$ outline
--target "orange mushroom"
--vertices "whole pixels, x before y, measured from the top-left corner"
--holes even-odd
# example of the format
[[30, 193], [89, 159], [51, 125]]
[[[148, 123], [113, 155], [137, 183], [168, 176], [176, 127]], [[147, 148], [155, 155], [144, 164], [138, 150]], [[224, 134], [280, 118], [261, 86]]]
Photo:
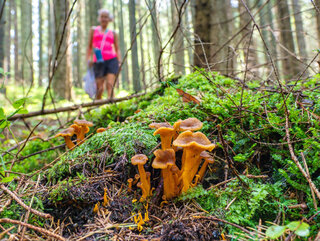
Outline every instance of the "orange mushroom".
[[64, 137], [65, 142], [68, 148], [71, 149], [76, 145], [71, 141], [71, 138], [74, 134], [74, 128], [69, 127], [69, 128], [66, 129], [62, 131], [55, 135], [55, 137], [59, 137], [60, 136]]
[[79, 144], [80, 141], [79, 136], [80, 138], [81, 132], [82, 127], [76, 124], [73, 124], [69, 127], [74, 128], [76, 136], [77, 136], [77, 141]]
[[128, 182], [128, 192], [131, 192], [132, 190], [132, 186], [133, 180], [134, 179], [130, 178], [126, 181]]
[[200, 171], [198, 173], [199, 177], [199, 181], [201, 181], [203, 178], [207, 167], [210, 162], [210, 164], [214, 163], [214, 159], [210, 156], [208, 152], [204, 151], [202, 153], [201, 151], [200, 158], [205, 160], [205, 161], [200, 169]]
[[175, 165], [175, 151], [172, 149], [161, 150], [159, 149], [154, 152], [154, 154], [156, 157], [152, 163], [152, 167], [156, 169], [161, 169], [161, 174], [163, 178], [164, 195], [166, 199], [170, 199], [178, 195], [179, 193], [178, 183], [176, 183], [176, 178], [175, 178], [171, 169], [172, 166]]
[[160, 135], [161, 142], [161, 146], [162, 150], [165, 150], [171, 148], [171, 144], [173, 137], [175, 133], [175, 131], [173, 127], [159, 127], [153, 134], [154, 136], [158, 134]]
[[[141, 184], [140, 184], [143, 194], [143, 196], [141, 197], [145, 198], [150, 195], [150, 177], [148, 178], [143, 166], [147, 161], [148, 159], [146, 155], [142, 154], [137, 154], [131, 158], [131, 162], [133, 165], [137, 165], [138, 167], [140, 178]], [[149, 182], [148, 180], [149, 178]]]
[[173, 143], [173, 145], [183, 147], [184, 149], [183, 151], [184, 161], [182, 164], [181, 172], [182, 172], [181, 176], [182, 184], [182, 193], [188, 190], [193, 179], [198, 170], [199, 165], [201, 160], [200, 153], [205, 150], [211, 151], [216, 145], [211, 143], [210, 141], [203, 133], [199, 132], [194, 133], [190, 131], [185, 131], [179, 135], [177, 139]]
[[186, 119], [180, 122], [180, 131], [188, 131], [186, 130], [192, 131], [196, 131], [201, 129], [203, 125], [203, 123], [199, 120], [196, 118], [189, 118], [187, 119]]
[[89, 132], [89, 127], [93, 126], [93, 123], [85, 120], [75, 120], [74, 123], [75, 124], [79, 125], [81, 128], [80, 135], [79, 133], [78, 139], [81, 141], [83, 141], [85, 137], [85, 134]]
[[153, 123], [149, 124], [149, 127], [152, 129], [157, 129], [161, 127], [172, 127], [169, 123], [165, 122], [161, 122], [163, 123]]
[[108, 126], [107, 128], [103, 128], [103, 127], [97, 129], [96, 132], [96, 133], [100, 133], [104, 132], [112, 127]]

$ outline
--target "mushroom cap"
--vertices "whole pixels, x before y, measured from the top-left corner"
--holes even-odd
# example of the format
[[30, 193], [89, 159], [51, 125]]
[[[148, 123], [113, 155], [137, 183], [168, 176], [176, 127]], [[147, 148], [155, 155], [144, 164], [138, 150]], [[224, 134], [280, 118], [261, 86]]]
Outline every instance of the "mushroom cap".
[[[99, 128], [95, 131], [98, 133], [100, 133], [106, 131], [108, 128]], [[109, 128], [109, 129], [110, 129], [111, 128]]]
[[133, 178], [130, 178], [126, 181], [130, 183], [131, 182], [133, 182]]
[[93, 126], [93, 123], [86, 120], [74, 120], [74, 123], [80, 126], [86, 126], [90, 127]]
[[75, 132], [76, 133], [80, 133], [81, 129], [81, 126], [80, 126], [76, 124], [73, 124], [69, 127], [74, 128]]
[[174, 128], [170, 126], [171, 127], [161, 127], [156, 130], [153, 134], [154, 136], [158, 134], [163, 135], [173, 134], [174, 132]]
[[153, 123], [149, 124], [149, 127], [153, 129], [157, 129], [161, 127], [173, 127], [167, 122], [163, 122], [161, 123]]
[[178, 136], [176, 140], [173, 141], [173, 145], [180, 147], [186, 148], [191, 147], [206, 150], [210, 151], [215, 148], [216, 145], [211, 143], [210, 141], [203, 133], [199, 132], [194, 133], [190, 131], [185, 131]]
[[153, 168], [158, 169], [164, 169], [175, 164], [175, 151], [172, 149], [160, 150], [162, 149], [157, 149], [154, 153], [154, 154], [156, 157], [153, 162], [152, 165]]
[[174, 165], [169, 169], [174, 173], [176, 173], [180, 171], [180, 169], [175, 165]]
[[148, 158], [146, 155], [142, 154], [137, 154], [131, 158], [131, 163], [134, 165], [143, 165], [147, 162]]
[[193, 131], [200, 130], [202, 128], [203, 124], [201, 121], [196, 118], [189, 118], [180, 122], [180, 131], [186, 131], [188, 130]]
[[210, 164], [214, 163], [214, 160], [212, 156], [206, 151], [202, 151], [200, 154], [200, 158], [205, 160], [209, 162], [207, 163], [212, 163]]
[[63, 130], [55, 135], [55, 137], [63, 136], [62, 137], [70, 136], [70, 137], [74, 135], [75, 131], [75, 129], [70, 127], [68, 128], [64, 130]]

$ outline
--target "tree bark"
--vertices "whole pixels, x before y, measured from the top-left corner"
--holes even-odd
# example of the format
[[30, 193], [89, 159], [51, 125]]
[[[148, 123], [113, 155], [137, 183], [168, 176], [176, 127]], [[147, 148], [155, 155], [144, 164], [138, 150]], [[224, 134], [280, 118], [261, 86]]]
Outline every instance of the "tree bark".
[[[142, 76], [141, 77], [143, 85], [143, 89], [146, 90], [147, 86], [146, 83], [145, 66], [144, 56], [143, 39], [144, 41], [143, 34], [143, 27], [141, 21], [139, 21], [139, 27], [140, 31], [139, 36], [140, 54], [141, 72]], [[139, 19], [141, 19], [142, 15], [141, 5], [140, 0], [137, 0], [138, 12]]]
[[282, 71], [284, 79], [288, 81], [299, 74], [300, 68], [299, 69], [300, 64], [293, 55], [295, 54], [295, 49], [292, 31], [290, 20], [290, 14], [288, 5], [287, 0], [277, 1], [278, 19], [278, 23], [280, 31], [281, 29], [280, 36], [280, 41], [284, 48], [281, 48], [282, 66]]
[[10, 72], [10, 74], [8, 77], [9, 80], [11, 77], [11, 36], [12, 18], [11, 9], [12, 5], [11, 1], [5, 3], [8, 5], [7, 8], [7, 21], [6, 26], [7, 24], [6, 37], [6, 68], [7, 72]]
[[[5, 11], [3, 11], [3, 14], [1, 19], [0, 20], [0, 68], [4, 69], [4, 65], [5, 51], [5, 46], [4, 48], [5, 42]], [[0, 11], [5, 3], [4, 0], [0, 0]], [[0, 77], [2, 77], [1, 75], [0, 73]]]
[[[247, 70], [248, 68], [247, 76], [251, 77], [259, 75], [258, 74], [258, 69], [253, 67], [258, 64], [258, 59], [256, 51], [257, 47], [257, 46], [256, 42], [252, 35], [252, 38], [251, 36], [252, 28], [253, 24], [251, 23], [246, 26], [246, 27], [242, 32], [242, 42], [241, 46], [243, 51], [244, 61], [246, 62]], [[241, 0], [239, 0], [239, 4], [240, 24], [240, 29], [244, 27], [251, 19], [251, 18]], [[251, 2], [248, 0], [244, 0], [245, 3], [250, 10], [252, 7]], [[266, 37], [266, 30], [262, 30], [262, 34], [265, 39]], [[264, 15], [260, 14], [260, 21], [266, 21], [263, 18]], [[249, 50], [248, 47], [249, 43], [250, 45]], [[261, 22], [262, 24], [266, 22]]]
[[14, 28], [14, 75], [15, 83], [17, 84], [21, 79], [19, 67], [20, 62], [19, 61], [19, 39], [18, 20], [18, 12], [17, 5], [16, 1], [10, 1], [10, 4], [12, 4], [12, 8], [14, 12], [13, 20]]
[[[151, 16], [151, 21], [152, 39], [153, 51], [154, 65], [157, 66], [159, 61], [160, 50], [161, 46], [161, 34], [159, 30], [159, 26], [157, 8], [156, 1], [154, 0], [148, 0], [148, 6]], [[160, 74], [162, 77], [162, 71], [163, 73], [162, 67], [163, 66], [160, 66]], [[160, 65], [163, 65], [162, 64], [162, 60], [160, 60]], [[161, 76], [157, 76], [158, 80], [160, 77]]]
[[60, 50], [57, 54], [57, 60], [58, 68], [57, 68], [54, 76], [52, 85], [54, 92], [56, 96], [64, 99], [71, 100], [71, 86], [72, 88], [71, 79], [71, 57], [69, 45], [70, 29], [70, 18], [67, 23], [67, 19], [69, 12], [69, 0], [53, 0], [54, 4], [55, 30], [55, 47], [58, 51], [61, 42]]
[[[185, 73], [184, 42], [183, 28], [182, 24], [182, 20], [178, 30], [175, 35], [173, 39], [173, 63], [175, 75], [179, 76], [180, 75], [184, 75]], [[176, 28], [179, 20], [179, 11], [181, 6], [184, 1], [185, 0], [171, 0], [171, 7], [172, 27], [172, 31]], [[186, 12], [183, 14], [187, 14]]]
[[39, 0], [39, 10], [38, 8], [39, 14], [39, 59], [38, 66], [39, 70], [38, 83], [39, 86], [42, 86], [43, 72], [43, 30], [42, 26], [43, 24], [42, 7], [42, 0]]
[[136, 25], [135, 12], [136, 14], [135, 5], [135, 0], [129, 0], [129, 12], [130, 32], [130, 37], [132, 45], [131, 55], [132, 75], [134, 91], [137, 92], [141, 90], [139, 66], [138, 57], [138, 52], [136, 35]]
[[211, 22], [210, 17], [212, 10], [213, 12], [213, 7], [211, 1], [203, 0], [195, 0], [195, 16], [194, 23], [195, 43], [194, 65], [203, 68], [208, 68], [208, 61], [210, 57], [210, 53], [211, 31], [212, 31], [211, 26]]
[[21, 39], [20, 37], [21, 43], [21, 52], [22, 56], [21, 67], [21, 76], [23, 80], [23, 81], [27, 81], [29, 83], [33, 83], [34, 78], [33, 63], [32, 46], [33, 48], [32, 39], [33, 35], [32, 30], [32, 4], [31, 0], [23, 0], [20, 2], [21, 6]]
[[126, 90], [129, 90], [129, 84], [128, 67], [128, 63], [126, 58], [124, 61], [124, 57], [125, 53], [127, 50], [126, 44], [124, 36], [124, 32], [123, 13], [123, 5], [122, 1], [120, 1], [119, 8], [120, 12], [119, 17], [119, 34], [121, 58], [122, 62], [123, 62], [122, 67], [121, 74], [122, 84], [122, 88]]
[[83, 69], [82, 67], [85, 62], [84, 58], [82, 57], [84, 56], [83, 47], [87, 44], [83, 41], [82, 24], [83, 15], [82, 12], [84, 8], [83, 7], [83, 1], [79, 1], [78, 3], [78, 7], [77, 22], [77, 33], [76, 37], [77, 45], [76, 50], [77, 48], [76, 59], [76, 67], [77, 65], [76, 72], [76, 86], [82, 88], [82, 77]]
[[294, 14], [295, 26], [297, 42], [299, 53], [300, 58], [304, 61], [308, 56], [307, 55], [306, 47], [306, 43], [304, 35], [304, 30], [302, 16], [301, 12], [301, 8], [298, 0], [292, 0], [292, 5]]

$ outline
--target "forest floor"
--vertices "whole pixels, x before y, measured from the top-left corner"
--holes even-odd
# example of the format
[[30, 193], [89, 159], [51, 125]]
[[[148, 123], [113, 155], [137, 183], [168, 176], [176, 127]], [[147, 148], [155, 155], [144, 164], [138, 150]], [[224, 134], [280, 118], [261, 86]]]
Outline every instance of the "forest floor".
[[[261, 87], [259, 83], [243, 83], [220, 75], [196, 72], [178, 79], [168, 80], [160, 89], [143, 97], [99, 108], [86, 113], [84, 118], [94, 123], [85, 142], [71, 150], [53, 147], [63, 144], [62, 139], [50, 138], [58, 132], [50, 119], [44, 121], [44, 127], [38, 131], [46, 137], [29, 141], [21, 151], [12, 150], [10, 154], [2, 155], [2, 179], [0, 195], [0, 238], [15, 240], [23, 237], [27, 240], [223, 240], [265, 240], [277, 237], [281, 240], [316, 240], [320, 229], [319, 198], [316, 193], [320, 188], [319, 124], [320, 106], [317, 76], [286, 91], [287, 102], [283, 101], [283, 91], [275, 87]], [[155, 150], [160, 148], [160, 139], [148, 125], [152, 123], [167, 122], [171, 124], [188, 118], [198, 118], [203, 124], [200, 131], [217, 147], [210, 153], [216, 162], [209, 164], [205, 177], [199, 184], [171, 200], [163, 201], [163, 181], [160, 171], [152, 168]], [[151, 176], [152, 195], [140, 203], [141, 189], [137, 187], [128, 188], [128, 180], [138, 174], [138, 168], [130, 163], [134, 154], [145, 154], [149, 160], [144, 166]], [[310, 189], [310, 183], [293, 160], [287, 143], [294, 147], [293, 152], [314, 184], [314, 188]], [[176, 151], [176, 165], [181, 168], [182, 151]], [[98, 127], [111, 127], [102, 133], [96, 133]], [[11, 127], [14, 131], [20, 124], [13, 123]], [[8, 144], [4, 143], [1, 149], [5, 151]], [[48, 151], [32, 155], [43, 150]]]

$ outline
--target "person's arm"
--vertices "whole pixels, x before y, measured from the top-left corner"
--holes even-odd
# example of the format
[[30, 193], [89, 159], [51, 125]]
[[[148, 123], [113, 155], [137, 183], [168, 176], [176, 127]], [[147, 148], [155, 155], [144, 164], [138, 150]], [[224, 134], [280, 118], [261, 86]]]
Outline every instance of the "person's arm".
[[92, 65], [92, 52], [93, 48], [92, 43], [93, 39], [94, 27], [93, 27], [90, 29], [89, 38], [87, 49], [87, 54], [86, 59], [89, 66]]
[[117, 60], [118, 58], [119, 63], [121, 63], [121, 54], [119, 46], [119, 39], [118, 34], [114, 32], [114, 43], [115, 51], [117, 55]]

